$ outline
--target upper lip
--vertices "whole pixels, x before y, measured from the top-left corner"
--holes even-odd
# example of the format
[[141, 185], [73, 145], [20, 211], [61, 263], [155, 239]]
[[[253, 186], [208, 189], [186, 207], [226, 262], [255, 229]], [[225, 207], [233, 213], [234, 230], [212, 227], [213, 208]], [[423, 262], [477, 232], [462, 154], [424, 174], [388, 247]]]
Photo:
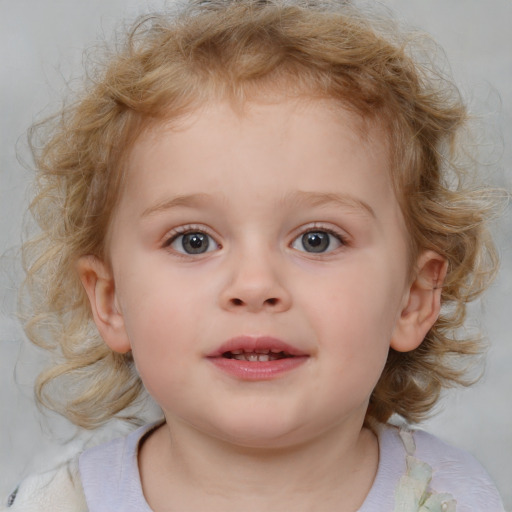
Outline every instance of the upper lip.
[[308, 354], [293, 346], [277, 338], [270, 336], [238, 336], [228, 340], [217, 349], [210, 353], [207, 357], [219, 357], [226, 353], [237, 351], [241, 351], [249, 353], [270, 351], [275, 352], [282, 352], [290, 356], [307, 356]]

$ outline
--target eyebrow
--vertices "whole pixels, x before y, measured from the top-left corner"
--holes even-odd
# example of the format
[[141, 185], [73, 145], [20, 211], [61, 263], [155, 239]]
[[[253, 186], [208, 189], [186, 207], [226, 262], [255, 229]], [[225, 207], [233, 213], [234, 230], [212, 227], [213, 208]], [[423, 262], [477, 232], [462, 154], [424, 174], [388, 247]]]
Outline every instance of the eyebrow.
[[180, 195], [158, 203], [145, 209], [141, 216], [143, 218], [178, 207], [187, 207], [192, 208], [200, 206], [206, 203], [212, 197], [208, 194], [204, 193], [198, 193], [196, 194]]
[[364, 201], [349, 194], [344, 194], [321, 192], [314, 192], [298, 191], [286, 196], [283, 202], [287, 202], [296, 203], [298, 206], [307, 205], [315, 207], [330, 206], [340, 207], [352, 209], [371, 216], [371, 217], [376, 218], [375, 212], [371, 206]]
[[[364, 201], [348, 194], [342, 194], [322, 192], [316, 192], [296, 191], [285, 196], [282, 201], [283, 204], [295, 204], [300, 207], [307, 206], [317, 207], [330, 206], [349, 208], [371, 216], [376, 219], [376, 215], [372, 207]], [[141, 217], [145, 218], [178, 207], [186, 207], [190, 208], [199, 207], [212, 200], [212, 195], [205, 193], [198, 193], [194, 194], [180, 195], [158, 203], [148, 208], [142, 213]]]

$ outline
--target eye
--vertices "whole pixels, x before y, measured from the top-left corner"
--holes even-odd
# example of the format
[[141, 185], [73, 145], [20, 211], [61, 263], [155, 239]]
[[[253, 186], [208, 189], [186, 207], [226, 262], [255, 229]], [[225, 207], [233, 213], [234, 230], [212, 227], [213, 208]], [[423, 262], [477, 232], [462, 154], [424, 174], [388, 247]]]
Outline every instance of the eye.
[[170, 247], [177, 252], [184, 254], [193, 255], [201, 254], [215, 250], [219, 248], [217, 243], [209, 234], [199, 231], [195, 231], [191, 232], [188, 232], [176, 235], [165, 246]]
[[338, 248], [343, 245], [343, 241], [340, 235], [335, 234], [325, 230], [320, 230], [310, 230], [302, 234], [292, 242], [291, 247], [300, 251], [312, 253], [321, 253], [330, 252]]

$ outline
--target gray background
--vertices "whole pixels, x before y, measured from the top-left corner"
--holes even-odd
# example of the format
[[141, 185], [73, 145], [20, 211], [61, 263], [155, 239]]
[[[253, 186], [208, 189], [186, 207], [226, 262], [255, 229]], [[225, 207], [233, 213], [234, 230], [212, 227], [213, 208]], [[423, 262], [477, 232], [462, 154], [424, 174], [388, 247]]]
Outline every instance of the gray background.
[[[121, 20], [163, 6], [164, 1], [110, 0], [0, 0], [0, 251], [2, 255], [0, 281], [0, 494], [5, 495], [21, 476], [34, 469], [51, 465], [56, 458], [64, 458], [76, 448], [76, 444], [58, 445], [67, 440], [72, 431], [66, 423], [51, 416], [42, 419], [32, 401], [32, 382], [45, 357], [22, 343], [23, 336], [15, 317], [16, 289], [19, 283], [19, 247], [23, 213], [27, 205], [30, 176], [16, 158], [29, 161], [24, 134], [31, 122], [57, 109], [62, 95], [81, 73], [83, 49], [108, 36]], [[458, 83], [476, 112], [482, 115], [485, 137], [494, 141], [484, 147], [482, 159], [489, 164], [484, 169], [490, 183], [512, 189], [512, 0], [386, 0], [383, 4], [392, 8], [400, 19], [433, 35], [445, 50]], [[501, 273], [484, 300], [473, 309], [472, 320], [481, 324], [491, 342], [486, 373], [481, 382], [469, 390], [451, 391], [437, 408], [438, 414], [423, 426], [453, 444], [469, 450], [483, 463], [498, 484], [508, 510], [512, 510], [512, 308], [512, 215], [509, 208], [496, 230], [502, 261]]]

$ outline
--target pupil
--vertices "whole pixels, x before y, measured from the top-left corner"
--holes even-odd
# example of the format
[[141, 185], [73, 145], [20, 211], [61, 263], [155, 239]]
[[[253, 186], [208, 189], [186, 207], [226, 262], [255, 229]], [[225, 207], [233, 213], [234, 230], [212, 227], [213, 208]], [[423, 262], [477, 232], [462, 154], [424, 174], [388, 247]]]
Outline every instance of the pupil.
[[304, 234], [302, 238], [302, 242], [305, 249], [309, 252], [324, 252], [328, 247], [330, 242], [328, 233], [323, 232], [310, 232]]
[[183, 236], [182, 243], [183, 248], [187, 253], [194, 254], [198, 254], [203, 253], [207, 251], [209, 245], [208, 236], [202, 233], [190, 233]]

